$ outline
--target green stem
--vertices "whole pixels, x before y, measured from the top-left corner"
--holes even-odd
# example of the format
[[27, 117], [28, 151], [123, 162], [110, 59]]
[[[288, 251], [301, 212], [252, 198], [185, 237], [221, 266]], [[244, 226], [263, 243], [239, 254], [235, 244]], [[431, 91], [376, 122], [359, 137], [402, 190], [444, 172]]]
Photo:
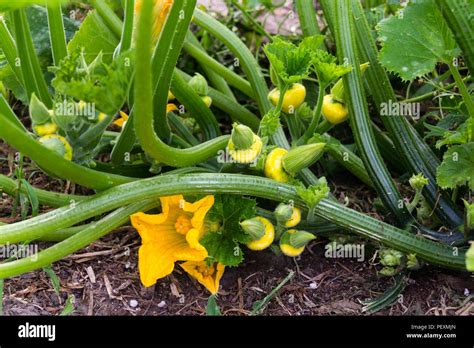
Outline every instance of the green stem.
[[304, 143], [310, 138], [313, 136], [320, 122], [321, 117], [321, 113], [324, 96], [325, 86], [322, 84], [320, 84], [319, 87], [317, 103], [312, 116], [312, 119], [309, 126], [305, 132], [301, 140], [299, 140], [299, 143]]
[[407, 204], [407, 208], [411, 213], [415, 209], [420, 202], [423, 197], [422, 194], [422, 190], [416, 190], [415, 195], [410, 203]]
[[[305, 204], [297, 194], [294, 186], [276, 182], [266, 178], [235, 174], [222, 174], [212, 173], [208, 174], [166, 175], [141, 180], [118, 186], [80, 202], [73, 206], [66, 206], [26, 221], [0, 227], [0, 243], [14, 242], [37, 239], [49, 232], [75, 225], [89, 218], [135, 202], [152, 199], [156, 202], [157, 197], [181, 194], [185, 192], [190, 195], [197, 194], [224, 194], [247, 195], [272, 200], [277, 202], [293, 200], [296, 206], [305, 208]], [[320, 217], [343, 228], [370, 239], [406, 253], [415, 253], [419, 258], [435, 265], [456, 269], [465, 270], [465, 253], [461, 250], [457, 251], [452, 247], [444, 245], [395, 227], [345, 207], [328, 199], [323, 199], [315, 209], [315, 214]], [[0, 270], [0, 278], [4, 276]]]
[[16, 45], [12, 36], [9, 31], [4, 19], [0, 15], [0, 47], [8, 63], [15, 75], [17, 79], [23, 87], [25, 87], [20, 66], [17, 61], [18, 56], [17, 55], [17, 50]]
[[90, 0], [91, 5], [95, 8], [111, 31], [112, 31], [117, 39], [121, 39], [122, 35], [122, 30], [123, 24], [122, 22], [104, 0]]
[[12, 123], [1, 113], [0, 118], [2, 125], [0, 128], [0, 138], [2, 138], [11, 146], [20, 152], [29, 157], [40, 167], [49, 174], [60, 178], [68, 180], [86, 187], [101, 190], [117, 185], [135, 180], [135, 179], [116, 175], [99, 172], [92, 170], [65, 159], [54, 151], [48, 149], [43, 146], [31, 136], [18, 128]]
[[47, 5], [47, 10], [49, 30], [51, 46], [53, 57], [54, 65], [58, 66], [61, 60], [68, 55], [66, 38], [65, 33], [62, 13], [61, 6], [61, 2], [54, 2]]
[[68, 238], [32, 256], [9, 262], [0, 264], [0, 278], [6, 278], [21, 274], [38, 269], [60, 260], [70, 254], [81, 249], [86, 246], [129, 221], [130, 215], [140, 211], [146, 211], [157, 205], [156, 200], [149, 200], [130, 205], [124, 208], [120, 208], [96, 223], [94, 223]]
[[376, 188], [378, 194], [386, 206], [396, 217], [401, 226], [406, 226], [413, 221], [413, 219], [403, 203], [403, 200], [381, 156], [376, 144], [371, 124], [364, 92], [361, 72], [359, 66], [352, 13], [352, 5], [350, 0], [342, 0], [337, 2], [336, 13], [336, 41], [338, 49], [338, 57], [340, 61], [346, 60], [355, 68], [343, 77], [345, 89], [348, 100], [348, 105], [350, 116], [350, 122], [353, 135], [365, 166]]
[[[435, 154], [405, 117], [398, 117], [382, 116], [380, 118], [388, 132], [403, 163], [412, 174], [422, 173], [430, 180], [423, 193], [430, 205], [437, 208], [435, 212], [440, 219], [448, 225], [455, 227], [460, 226], [463, 222], [462, 216], [456, 207], [445, 193], [441, 192], [441, 198], [436, 183], [436, 171], [440, 161]], [[366, 83], [366, 89], [372, 96], [374, 104], [379, 111], [383, 105], [397, 100], [386, 72], [379, 62], [377, 47], [360, 1], [354, 1], [352, 10], [354, 18], [358, 46], [357, 50], [361, 61], [370, 62], [370, 67], [363, 76]], [[321, 0], [321, 5], [332, 30], [334, 32], [334, 12], [333, 8], [336, 2], [329, 0]]]
[[303, 33], [305, 37], [310, 36], [321, 34], [317, 20], [316, 13], [314, 5], [312, 1], [304, 0], [295, 0], [295, 4], [298, 15]]
[[471, 74], [474, 74], [474, 45], [473, 41], [474, 35], [474, 27], [472, 18], [473, 10], [473, 3], [469, 0], [436, 0], [436, 3], [452, 32], [458, 44], [462, 51], [465, 60]]
[[[232, 119], [232, 120], [237, 122], [242, 123], [250, 127], [255, 131], [258, 129], [260, 121], [256, 115], [240, 104], [226, 95], [212, 88], [209, 88], [209, 95], [212, 99], [214, 106], [228, 114]], [[178, 69], [175, 69], [175, 73], [181, 74], [186, 81], [190, 81], [191, 76]]]
[[29, 101], [34, 92], [38, 98], [49, 108], [52, 108], [53, 104], [52, 99], [49, 93], [45, 78], [44, 78], [34, 46], [31, 34], [24, 9], [21, 9], [11, 12], [15, 30], [15, 36], [18, 54], [21, 64], [21, 68], [25, 90]]
[[[33, 188], [34, 192], [38, 199], [39, 203], [55, 208], [64, 206], [73, 202], [78, 202], [84, 200], [86, 196], [70, 195], [59, 193]], [[7, 194], [11, 196], [15, 196], [17, 192], [18, 187], [18, 183], [14, 180], [3, 175], [0, 175], [0, 190]], [[21, 185], [20, 192], [26, 195], [28, 193], [26, 187], [22, 186]]]
[[[153, 125], [153, 93], [151, 72], [156, 70], [152, 70], [151, 49], [152, 2], [144, 2], [139, 15], [137, 40], [136, 44], [137, 60], [141, 62], [136, 66], [135, 83], [135, 97], [136, 95], [134, 122], [136, 135], [144, 151], [160, 162], [177, 167], [191, 166], [207, 160], [211, 157], [216, 156], [218, 151], [225, 148], [228, 142], [229, 136], [222, 136], [197, 146], [186, 149], [176, 149], [165, 144], [156, 134]], [[171, 80], [173, 69], [177, 60], [167, 56], [165, 64], [158, 57], [155, 61], [160, 63], [158, 75], [164, 75], [165, 70], [171, 70], [170, 77], [166, 80], [159, 79], [158, 89], [156, 95], [161, 100], [165, 100], [160, 111], [166, 114], [165, 108], [168, 92], [169, 81]], [[175, 12], [178, 17], [183, 9], [188, 19], [181, 19], [182, 24], [167, 21], [164, 30], [169, 25], [180, 26], [180, 31], [187, 31], [187, 24], [192, 16], [192, 11], [188, 10], [194, 8], [195, 0], [185, 0], [181, 3], [174, 3], [171, 12]], [[157, 50], [156, 58], [160, 53], [168, 55], [172, 44], [174, 48], [178, 44], [165, 35], [159, 38], [168, 38], [170, 47], [163, 51]]]
[[[201, 64], [202, 68], [209, 80], [211, 84], [214, 88], [233, 100], [233, 101], [237, 101], [234, 94], [232, 90], [229, 86], [226, 80], [207, 66]], [[200, 49], [204, 52], [207, 52], [203, 47], [198, 39], [194, 35], [191, 30], [189, 30], [186, 37], [186, 42], [189, 42], [194, 45]]]
[[467, 109], [470, 117], [474, 119], [474, 103], [472, 98], [456, 66], [451, 62], [448, 65], [455, 81], [458, 88], [460, 92]]
[[235, 73], [224, 66], [219, 62], [210, 56], [204, 51], [197, 46], [188, 41], [185, 41], [183, 48], [189, 55], [195, 59], [201, 64], [206, 67], [210, 69], [221, 76], [232, 86], [236, 88], [248, 96], [253, 98], [254, 94], [251, 85], [244, 79], [240, 76]]
[[10, 121], [13, 125], [22, 130], [25, 132], [27, 131], [23, 124], [21, 122], [15, 114], [9, 105], [8, 102], [3, 95], [4, 94], [0, 94], [0, 114], [2, 115]]
[[[404, 103], [410, 103], [419, 102], [430, 98], [435, 96], [438, 92], [437, 90], [433, 90], [433, 91], [414, 97], [407, 99], [403, 100]], [[458, 85], [454, 82], [441, 87], [445, 90], [449, 90]], [[461, 80], [465, 83], [466, 82], [470, 82], [472, 79], [471, 75], [466, 77]]]
[[177, 100], [184, 105], [186, 109], [197, 122], [204, 133], [206, 139], [212, 139], [219, 135], [220, 135], [219, 125], [214, 115], [197, 93], [192, 89], [180, 74], [174, 73], [171, 85], [171, 89]]
[[124, 11], [124, 22], [122, 26], [122, 29], [120, 45], [120, 53], [125, 52], [131, 48], [133, 36], [134, 9], [135, 0], [125, 0]]

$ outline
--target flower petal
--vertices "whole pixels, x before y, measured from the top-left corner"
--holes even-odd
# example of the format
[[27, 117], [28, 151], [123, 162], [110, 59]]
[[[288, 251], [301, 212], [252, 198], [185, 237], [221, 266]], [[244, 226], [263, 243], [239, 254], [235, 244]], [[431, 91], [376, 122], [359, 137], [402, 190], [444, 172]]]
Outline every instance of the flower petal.
[[191, 222], [193, 227], [199, 230], [201, 229], [204, 222], [205, 217], [208, 211], [210, 210], [214, 203], [214, 195], [208, 195], [198, 201], [191, 203], [186, 202], [184, 206], [184, 211], [194, 213]]
[[[200, 262], [196, 262], [188, 261], [180, 265], [188, 274], [194, 278], [208, 290], [213, 294], [217, 293], [219, 289], [219, 284], [225, 269], [225, 266], [220, 263], [216, 265], [207, 266], [205, 261]], [[201, 271], [202, 268], [209, 270], [210, 267], [217, 267], [211, 275], [207, 275]]]

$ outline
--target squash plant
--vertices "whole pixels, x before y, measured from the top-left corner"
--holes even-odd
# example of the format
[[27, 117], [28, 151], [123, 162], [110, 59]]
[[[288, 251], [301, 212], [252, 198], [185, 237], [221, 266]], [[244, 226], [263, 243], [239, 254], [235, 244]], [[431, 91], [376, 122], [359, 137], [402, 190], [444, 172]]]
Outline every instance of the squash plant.
[[[32, 187], [19, 170], [15, 179], [0, 175], [0, 187], [5, 193], [28, 200], [35, 213], [39, 204], [57, 209], [0, 227], [0, 244], [42, 240], [58, 242], [31, 257], [0, 263], [0, 278], [12, 277], [51, 264], [84, 247], [118, 227], [130, 222], [140, 235], [139, 266], [142, 283], [149, 287], [179, 265], [215, 295], [226, 267], [240, 265], [248, 249], [274, 251], [292, 257], [302, 254], [306, 246], [319, 235], [332, 237], [335, 231], [356, 234], [384, 248], [381, 252], [383, 263], [396, 254], [398, 267], [403, 257], [405, 268], [422, 263], [463, 271], [473, 271], [473, 249], [468, 250], [473, 228], [474, 150], [474, 107], [469, 83], [472, 64], [472, 41], [462, 27], [468, 18], [470, 2], [443, 0], [410, 2], [372, 27], [359, 1], [320, 1], [331, 33], [322, 36], [311, 1], [296, 0], [304, 38], [270, 37], [263, 49], [264, 59], [260, 61], [233, 31], [196, 6], [196, 0], [124, 0], [119, 15], [103, 0], [92, 0], [82, 22], [64, 17], [65, 0], [31, 1], [0, 5], [0, 62], [2, 81], [0, 99], [0, 137], [49, 176], [66, 180], [93, 190], [89, 196], [59, 194]], [[330, 157], [376, 192], [390, 216], [387, 223], [346, 207], [332, 196], [325, 177], [316, 175], [314, 163], [329, 164]], [[438, 88], [455, 100], [456, 119], [450, 114], [435, 124], [382, 113], [387, 103], [400, 101], [391, 84], [417, 79], [425, 79], [424, 92], [410, 97], [415, 101], [436, 97]], [[228, 48], [240, 70], [236, 72], [220, 62], [199, 40], [195, 27]], [[36, 30], [27, 12], [46, 13], [44, 29], [49, 31], [47, 63], [37, 58]], [[415, 197], [408, 203], [391, 168], [413, 177], [408, 182]], [[337, 137], [337, 129], [349, 123], [355, 145], [352, 150]], [[12, 107], [17, 99], [27, 106], [31, 128], [21, 123], [21, 110]], [[194, 59], [203, 75], [185, 69], [184, 57]], [[449, 85], [441, 84], [450, 77], [455, 81]], [[419, 21], [428, 29], [419, 30]], [[467, 64], [460, 70], [460, 60]], [[395, 268], [385, 268], [388, 275]], [[324, 42], [335, 42], [334, 48]]]

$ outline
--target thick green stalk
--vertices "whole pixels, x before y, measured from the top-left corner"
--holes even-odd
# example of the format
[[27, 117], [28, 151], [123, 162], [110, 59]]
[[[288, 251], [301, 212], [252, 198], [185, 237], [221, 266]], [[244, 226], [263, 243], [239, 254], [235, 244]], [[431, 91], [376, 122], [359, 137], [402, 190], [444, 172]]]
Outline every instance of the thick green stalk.
[[[75, 225], [87, 219], [111, 210], [137, 202], [150, 199], [156, 200], [158, 197], [185, 193], [190, 195], [197, 194], [229, 194], [254, 196], [279, 202], [293, 200], [296, 206], [305, 208], [305, 204], [297, 194], [294, 186], [276, 182], [267, 178], [236, 174], [222, 174], [212, 173], [206, 174], [167, 175], [145, 179], [115, 187], [78, 203], [74, 206], [66, 206], [26, 221], [0, 227], [0, 243], [13, 242], [36, 239], [56, 229], [60, 229]], [[456, 269], [465, 270], [465, 255], [463, 251], [432, 241], [382, 222], [327, 199], [323, 199], [316, 207], [314, 211], [316, 215], [348, 230], [406, 253], [415, 253], [419, 258], [436, 265]]]
[[2, 124], [0, 128], [0, 138], [2, 138], [11, 146], [25, 155], [31, 158], [38, 166], [51, 175], [68, 180], [86, 187], [101, 190], [117, 185], [135, 180], [127, 177], [110, 174], [95, 171], [67, 160], [55, 152], [44, 147], [30, 135], [21, 130], [12, 123], [2, 114], [0, 114], [0, 120]]
[[200, 143], [198, 139], [197, 139], [183, 122], [180, 118], [178, 118], [174, 113], [170, 113], [169, 112], [168, 117], [169, 122], [176, 134], [180, 136], [193, 146], [195, 146], [199, 144]]
[[[193, 21], [198, 25], [208, 31], [227, 46], [232, 52], [241, 66], [254, 91], [254, 95], [259, 107], [260, 114], [264, 115], [273, 107], [267, 97], [269, 90], [262, 72], [258, 63], [250, 50], [246, 46], [237, 36], [237, 35], [217, 20], [197, 8], [194, 13]], [[272, 138], [273, 142], [279, 146], [285, 148], [289, 148], [289, 144], [283, 131], [280, 127], [276, 134]], [[313, 174], [307, 170], [303, 170], [303, 175], [309, 177]]]
[[305, 37], [310, 36], [321, 34], [317, 20], [316, 13], [313, 2], [306, 0], [295, 0], [295, 4], [299, 19], [302, 31]]
[[68, 55], [66, 38], [64, 28], [61, 6], [60, 2], [54, 2], [47, 5], [47, 13], [51, 46], [53, 57], [54, 65], [58, 66], [61, 60]]
[[171, 89], [177, 100], [184, 105], [186, 109], [196, 121], [204, 133], [206, 139], [212, 139], [219, 135], [220, 135], [219, 125], [214, 115], [197, 93], [188, 84], [180, 74], [174, 73], [171, 85]]
[[210, 69], [221, 76], [232, 86], [236, 88], [248, 96], [253, 98], [253, 91], [251, 85], [247, 81], [237, 74], [230, 70], [224, 66], [219, 62], [210, 56], [204, 51], [197, 46], [193, 44], [188, 41], [185, 41], [183, 48], [187, 53], [205, 67]]
[[457, 67], [452, 63], [450, 63], [449, 66], [450, 70], [462, 97], [468, 111], [469, 116], [474, 119], [474, 105], [473, 98], [470, 94], [459, 72]]
[[48, 108], [52, 108], [53, 103], [42, 71], [39, 62], [33, 43], [31, 34], [24, 9], [20, 9], [11, 12], [15, 30], [15, 36], [18, 56], [20, 59], [21, 68], [25, 90], [26, 90], [28, 99], [30, 99], [33, 92]]
[[[173, 70], [177, 63], [189, 26], [196, 2], [196, 0], [185, 0], [173, 3], [159, 37], [158, 42], [154, 50], [151, 69], [152, 75], [152, 83], [153, 109], [155, 122], [154, 127], [158, 137], [167, 142], [171, 135], [170, 129], [166, 119], [166, 112], [164, 107], [167, 103], [169, 90], [174, 70]], [[150, 42], [142, 42], [142, 49], [145, 49], [145, 45], [149, 48]], [[152, 25], [154, 19], [152, 18], [149, 22], [151, 26], [145, 30], [151, 31]], [[141, 18], [145, 7], [143, 7], [138, 16]], [[147, 8], [151, 8], [151, 4], [147, 4]], [[137, 133], [138, 140], [141, 137]], [[149, 153], [153, 156], [153, 153]]]
[[23, 79], [22, 77], [22, 73], [19, 62], [17, 62], [17, 50], [16, 45], [12, 36], [9, 31], [4, 19], [0, 15], [0, 47], [7, 61], [15, 75], [20, 84], [24, 85]]
[[[407, 167], [411, 174], [423, 173], [430, 181], [424, 190], [424, 195], [431, 206], [436, 208], [435, 213], [444, 223], [452, 227], [457, 227], [463, 224], [463, 219], [462, 215], [446, 193], [440, 192], [436, 184], [436, 170], [440, 163], [435, 154], [405, 117], [381, 116], [381, 120], [387, 130], [402, 161]], [[361, 61], [370, 62], [370, 67], [364, 74], [366, 89], [372, 96], [375, 106], [380, 111], [383, 105], [397, 100], [386, 72], [378, 60], [378, 51], [360, 1], [354, 1], [352, 9], [355, 23], [359, 56]], [[327, 18], [331, 18], [331, 9], [334, 5], [334, 1], [321, 0]]]
[[125, 52], [131, 48], [132, 44], [133, 34], [134, 10], [135, 0], [125, 0], [124, 11], [124, 22], [122, 26], [121, 40], [119, 49], [121, 53]]
[[[137, 64], [135, 78], [135, 109], [134, 122], [136, 135], [143, 149], [157, 160], [163, 163], [177, 167], [191, 166], [204, 161], [216, 155], [218, 151], [226, 147], [229, 136], [222, 136], [197, 146], [187, 149], [177, 149], [169, 146], [160, 139], [155, 132], [153, 125], [154, 112], [153, 107], [153, 93], [151, 72], [154, 71], [164, 78], [156, 81], [158, 88], [155, 96], [163, 102], [158, 112], [166, 114], [165, 106], [167, 102], [168, 88], [179, 51], [179, 42], [175, 42], [165, 35], [160, 36], [160, 40], [165, 37], [168, 41], [169, 45], [165, 51], [157, 49], [154, 61], [161, 63], [156, 70], [152, 70], [151, 51], [151, 43], [152, 3], [144, 2], [142, 10], [139, 15], [136, 49], [138, 55], [137, 60], [141, 64]], [[179, 31], [187, 31], [187, 24], [192, 16], [195, 0], [184, 0], [182, 4], [174, 3], [171, 11], [179, 14], [182, 9], [188, 19], [181, 20], [185, 25], [167, 20], [164, 31], [169, 24], [180, 28]], [[175, 51], [177, 48], [178, 52], [173, 55], [176, 59], [172, 59], [170, 51]], [[160, 55], [165, 55], [162, 60], [156, 57]], [[165, 70], [171, 70], [170, 74], [165, 74]], [[170, 50], [172, 44], [174, 49]], [[158, 116], [158, 120], [163, 118]]]
[[[232, 119], [234, 121], [245, 124], [250, 127], [255, 131], [257, 131], [259, 126], [260, 121], [258, 117], [247, 109], [226, 95], [212, 88], [209, 88], [209, 96], [212, 98], [214, 106], [228, 114]], [[135, 143], [136, 139], [133, 127], [133, 115], [134, 111], [132, 110], [129, 121], [125, 125], [122, 130], [112, 151], [112, 161], [117, 164], [124, 162], [125, 154], [130, 151]], [[192, 77], [176, 68], [175, 73], [181, 74], [186, 81], [189, 81]]]
[[326, 140], [327, 144], [325, 148], [325, 152], [332, 156], [337, 162], [348, 170], [363, 182], [370, 187], [374, 187], [373, 181], [370, 178], [364, 166], [363, 161], [359, 157], [346, 147], [341, 144], [334, 145], [333, 142], [338, 142], [337, 140], [332, 138], [329, 134], [323, 134], [322, 138]]
[[193, 21], [198, 25], [208, 31], [214, 36], [225, 44], [232, 52], [235, 56], [247, 77], [253, 89], [256, 100], [259, 106], [260, 114], [265, 115], [269, 109], [270, 111], [271, 105], [267, 98], [268, 90], [263, 74], [251, 51], [246, 46], [234, 33], [225, 26], [209, 15], [198, 9], [195, 9], [194, 14]]
[[[412, 174], [422, 173], [430, 180], [424, 191], [425, 197], [431, 206], [436, 207], [435, 214], [447, 225], [455, 227], [463, 225], [463, 217], [448, 196], [442, 191], [440, 196], [436, 183], [436, 170], [439, 165], [439, 160], [422, 138], [405, 117], [381, 116], [381, 120], [388, 132], [400, 157], [401, 161]], [[397, 99], [391, 85], [387, 74], [378, 61], [378, 51], [360, 1], [353, 1], [353, 9], [358, 48], [358, 52], [361, 61], [370, 62], [370, 67], [364, 74], [364, 78], [367, 92], [371, 94], [375, 106], [380, 111], [383, 105], [391, 101], [395, 103]], [[334, 31], [334, 12], [335, 2], [331, 0], [321, 0], [321, 5], [332, 31]]]
[[[85, 196], [70, 195], [33, 188], [34, 192], [38, 199], [39, 203], [55, 208], [59, 207], [64, 206], [71, 203], [78, 202], [85, 199]], [[15, 196], [17, 192], [18, 188], [18, 183], [14, 180], [4, 175], [0, 175], [0, 190], [11, 196]], [[28, 194], [27, 188], [24, 185], [20, 185], [20, 192], [24, 194]]]
[[320, 122], [319, 122], [321, 118], [321, 113], [323, 102], [325, 87], [324, 85], [320, 84], [319, 87], [317, 103], [313, 113], [311, 121], [307, 129], [303, 135], [301, 139], [300, 143], [304, 143], [310, 138], [313, 136]]
[[375, 141], [362, 82], [362, 75], [359, 66], [360, 62], [357, 56], [357, 51], [352, 12], [351, 0], [342, 0], [337, 2], [336, 13], [336, 39], [339, 61], [346, 61], [353, 66], [353, 70], [343, 77], [348, 107], [350, 115], [350, 122], [353, 134], [362, 159], [370, 177], [373, 181], [378, 194], [386, 206], [395, 216], [401, 226], [406, 226], [413, 221], [413, 219], [403, 203], [404, 202], [381, 157]]
[[0, 114], [4, 115], [13, 125], [26, 132], [26, 129], [15, 114], [4, 97], [0, 92]]
[[95, 8], [111, 31], [112, 31], [118, 40], [122, 37], [122, 30], [123, 24], [122, 22], [104, 0], [90, 0], [91, 5]]
[[[228, 114], [232, 119], [232, 120], [237, 122], [242, 123], [250, 127], [255, 131], [257, 131], [259, 127], [260, 121], [258, 117], [253, 113], [243, 106], [226, 95], [212, 88], [209, 88], [209, 96], [212, 98], [214, 106]], [[175, 72], [181, 74], [186, 81], [189, 81], [192, 77], [178, 69], [176, 69]]]
[[474, 27], [473, 14], [474, 6], [472, 0], [436, 0], [436, 3], [452, 32], [458, 44], [461, 49], [468, 67], [471, 74], [474, 74]]
[[38, 269], [60, 260], [68, 255], [73, 253], [79, 250], [129, 221], [130, 215], [140, 211], [146, 211], [157, 205], [156, 200], [149, 200], [132, 204], [126, 207], [120, 208], [97, 222], [90, 225], [79, 232], [60, 242], [34, 255], [17, 260], [0, 264], [0, 278], [6, 278], [21, 274]]

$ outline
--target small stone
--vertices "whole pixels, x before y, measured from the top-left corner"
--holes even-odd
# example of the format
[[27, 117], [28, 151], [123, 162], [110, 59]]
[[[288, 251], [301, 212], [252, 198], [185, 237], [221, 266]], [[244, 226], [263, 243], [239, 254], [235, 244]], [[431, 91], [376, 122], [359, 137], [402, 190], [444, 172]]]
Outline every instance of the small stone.
[[130, 301], [130, 305], [132, 308], [136, 308], [138, 305], [138, 301], [133, 299], [131, 300]]
[[165, 301], [161, 301], [157, 306], [160, 308], [164, 308], [166, 306], [166, 302]]
[[464, 291], [464, 296], [469, 296], [470, 294], [470, 293], [469, 289], [465, 288]]
[[315, 282], [311, 282], [313, 283], [310, 283], [309, 287], [312, 289], [317, 289], [318, 287], [317, 283]]

